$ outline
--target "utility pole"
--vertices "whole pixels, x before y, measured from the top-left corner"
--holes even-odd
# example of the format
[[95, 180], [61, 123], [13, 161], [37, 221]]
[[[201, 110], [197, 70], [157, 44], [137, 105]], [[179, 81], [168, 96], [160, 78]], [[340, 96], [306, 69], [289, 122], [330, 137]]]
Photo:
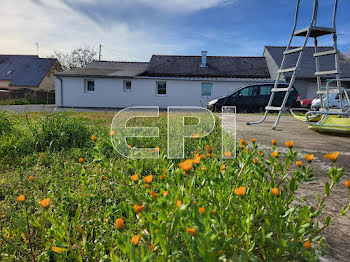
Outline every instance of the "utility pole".
[[39, 58], [39, 44], [40, 43], [36, 42], [34, 44], [36, 47], [37, 51], [37, 55]]
[[101, 52], [102, 46], [100, 43], [99, 48], [99, 61], [101, 61], [101, 55], [102, 57]]

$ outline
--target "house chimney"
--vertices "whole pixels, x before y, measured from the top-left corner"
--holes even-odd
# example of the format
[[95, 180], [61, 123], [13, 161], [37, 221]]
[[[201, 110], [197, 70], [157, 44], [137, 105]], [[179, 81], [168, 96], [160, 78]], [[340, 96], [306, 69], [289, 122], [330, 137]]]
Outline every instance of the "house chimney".
[[207, 66], [207, 51], [201, 51], [202, 55], [202, 60], [201, 65], [200, 67], [202, 68], [206, 68]]

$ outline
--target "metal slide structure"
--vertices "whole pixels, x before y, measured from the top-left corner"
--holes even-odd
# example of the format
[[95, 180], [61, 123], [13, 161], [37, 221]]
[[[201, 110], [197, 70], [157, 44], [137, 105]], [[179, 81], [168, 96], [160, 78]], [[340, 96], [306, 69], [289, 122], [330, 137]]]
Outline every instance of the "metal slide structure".
[[[316, 67], [315, 77], [316, 75], [318, 89], [317, 93], [321, 98], [321, 108], [325, 108], [322, 102], [322, 95], [331, 92], [338, 92], [340, 98], [344, 97], [343, 89], [342, 89], [341, 84], [339, 66], [339, 54], [337, 46], [336, 19], [338, 0], [334, 0], [333, 19], [333, 27], [320, 27], [316, 25], [318, 12], [318, 0], [314, 0], [313, 12], [310, 26], [296, 31], [299, 16], [300, 0], [297, 0], [296, 11], [295, 13], [294, 24], [287, 48], [283, 53], [283, 57], [274, 86], [271, 91], [270, 99], [266, 107], [264, 116], [260, 121], [247, 123], [247, 125], [259, 124], [264, 122], [267, 116], [270, 111], [278, 111], [278, 116], [272, 129], [276, 131], [282, 112], [287, 111], [286, 103], [291, 92], [296, 78], [297, 72], [302, 62], [304, 50], [310, 37], [314, 39], [314, 45], [315, 51], [313, 55], [315, 57]], [[326, 35], [333, 35], [333, 49], [328, 51], [322, 52], [318, 52], [318, 38]], [[319, 58], [323, 56], [327, 56], [330, 55], [334, 55], [335, 63], [335, 69], [330, 71], [320, 71]], [[333, 89], [328, 87], [327, 91], [321, 88], [321, 76], [331, 75], [335, 76], [335, 80], [337, 87]], [[294, 54], [295, 53], [299, 53], [298, 59], [294, 67], [288, 68], [284, 68], [286, 59], [288, 55]], [[292, 75], [287, 88], [278, 88], [282, 74], [292, 72]], [[276, 92], [286, 92], [281, 107], [276, 107], [272, 106], [274, 98]], [[291, 46], [294, 37], [304, 37], [304, 43], [301, 47], [293, 48]]]

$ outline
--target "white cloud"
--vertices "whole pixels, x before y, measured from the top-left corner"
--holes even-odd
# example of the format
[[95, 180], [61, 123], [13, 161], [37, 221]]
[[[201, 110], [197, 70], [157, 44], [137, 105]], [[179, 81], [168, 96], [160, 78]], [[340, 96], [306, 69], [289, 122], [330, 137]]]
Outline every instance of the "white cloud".
[[[36, 54], [36, 48], [33, 43], [38, 42], [40, 46], [40, 56], [44, 57], [52, 54], [54, 50], [68, 51], [83, 45], [88, 45], [97, 48], [101, 42], [104, 46], [102, 53], [104, 59], [137, 60], [142, 60], [147, 61], [153, 53], [182, 53], [188, 46], [184, 43], [181, 45], [163, 40], [163, 38], [153, 35], [151, 27], [148, 31], [141, 27], [132, 30], [126, 23], [118, 22], [114, 22], [106, 28], [100, 26], [86, 16], [69, 7], [58, 0], [51, 0], [48, 5], [38, 5], [29, 0], [24, 0], [19, 4], [14, 4], [14, 0], [1, 0], [2, 10], [7, 10], [2, 12], [2, 17], [0, 21], [0, 31], [5, 32], [0, 39], [0, 47], [1, 53], [9, 53]], [[78, 0], [81, 1], [94, 1], [92, 0]]]

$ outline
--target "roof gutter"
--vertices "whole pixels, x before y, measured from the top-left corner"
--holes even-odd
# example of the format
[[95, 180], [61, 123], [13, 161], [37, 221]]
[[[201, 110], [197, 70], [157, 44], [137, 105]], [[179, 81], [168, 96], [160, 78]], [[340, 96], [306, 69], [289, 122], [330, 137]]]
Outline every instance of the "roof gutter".
[[174, 80], [193, 81], [202, 81], [221, 82], [268, 82], [266, 83], [274, 82], [274, 80], [269, 78], [222, 78], [218, 77], [214, 78], [206, 77], [164, 77], [158, 76], [160, 77], [142, 76], [135, 76], [134, 79], [149, 79], [168, 80]]

